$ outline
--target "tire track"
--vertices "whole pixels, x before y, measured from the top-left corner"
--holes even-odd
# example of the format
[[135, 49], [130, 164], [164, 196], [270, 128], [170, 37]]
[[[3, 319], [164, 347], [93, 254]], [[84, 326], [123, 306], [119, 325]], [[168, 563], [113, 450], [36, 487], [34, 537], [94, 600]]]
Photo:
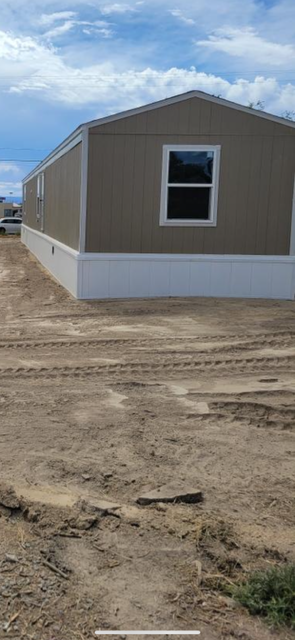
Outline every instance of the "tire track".
[[280, 369], [295, 370], [295, 355], [280, 357], [268, 357], [239, 359], [192, 361], [193, 360], [176, 362], [175, 361], [154, 363], [143, 362], [119, 363], [103, 365], [57, 366], [49, 368], [45, 367], [27, 367], [5, 368], [0, 369], [0, 379], [11, 376], [16, 377], [60, 377], [102, 375], [107, 376], [120, 375], [140, 375], [168, 373], [203, 372], [209, 371], [214, 373], [228, 371], [239, 371], [240, 373], [257, 372], [257, 370], [265, 371], [265, 369]]
[[[167, 342], [194, 343], [231, 342], [231, 348], [238, 348], [245, 349], [249, 346], [254, 345], [264, 346], [269, 345], [289, 346], [290, 341], [294, 341], [295, 346], [295, 332], [282, 331], [268, 334], [260, 334], [253, 336], [249, 334], [244, 334], [205, 336], [194, 336], [182, 337], [180, 336], [154, 337], [143, 339], [136, 338], [116, 339], [103, 339], [97, 338], [74, 340], [50, 340], [18, 341], [4, 340], [0, 341], [0, 349], [56, 348], [63, 347], [67, 348], [74, 347], [111, 346], [130, 346], [135, 348], [146, 345], [150, 348], [151, 344], [160, 343], [167, 344]], [[288, 342], [282, 343], [281, 338], [285, 338]], [[237, 341], [236, 345], [232, 345], [232, 341]], [[222, 345], [221, 348], [225, 349], [230, 348]]]

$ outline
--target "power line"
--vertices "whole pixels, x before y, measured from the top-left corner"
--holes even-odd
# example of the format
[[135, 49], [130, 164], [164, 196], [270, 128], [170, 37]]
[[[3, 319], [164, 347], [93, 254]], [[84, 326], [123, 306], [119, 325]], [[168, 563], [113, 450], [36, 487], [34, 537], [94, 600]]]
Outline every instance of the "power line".
[[4, 158], [0, 158], [0, 162], [18, 162], [33, 163], [40, 162], [44, 159], [22, 159], [10, 158], [8, 159]]
[[0, 150], [11, 151], [47, 151], [51, 148], [46, 148], [42, 149], [38, 148], [14, 148], [4, 147], [0, 147]]

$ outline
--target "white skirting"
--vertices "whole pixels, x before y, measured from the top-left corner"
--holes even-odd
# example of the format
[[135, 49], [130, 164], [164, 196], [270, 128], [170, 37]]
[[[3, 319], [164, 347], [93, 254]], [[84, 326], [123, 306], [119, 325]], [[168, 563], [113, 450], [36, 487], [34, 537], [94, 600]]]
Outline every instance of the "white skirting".
[[78, 289], [78, 263], [77, 259], [78, 253], [46, 235], [40, 232], [31, 229], [22, 224], [21, 237], [22, 241], [37, 258], [41, 263], [56, 279], [62, 285], [75, 297], [77, 297]]
[[228, 255], [120, 254], [81, 254], [40, 233], [23, 226], [22, 240], [61, 284], [79, 299], [88, 299], [185, 296], [262, 298], [287, 299], [295, 300], [295, 256], [250, 256]]

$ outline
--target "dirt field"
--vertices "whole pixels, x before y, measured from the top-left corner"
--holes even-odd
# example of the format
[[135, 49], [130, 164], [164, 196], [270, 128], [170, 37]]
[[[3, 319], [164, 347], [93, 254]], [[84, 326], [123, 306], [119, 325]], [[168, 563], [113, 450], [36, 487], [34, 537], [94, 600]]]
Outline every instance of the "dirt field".
[[[1, 316], [0, 353], [1, 358], [0, 425], [0, 637], [36, 640], [60, 640], [94, 638], [94, 629], [200, 629], [203, 640], [226, 638], [254, 639], [295, 638], [295, 632], [271, 631], [264, 622], [251, 618], [226, 595], [226, 586], [242, 579], [254, 567], [266, 568], [295, 558], [295, 302], [190, 299], [76, 302], [42, 270], [17, 239], [0, 240]], [[197, 504], [158, 504], [140, 507], [135, 501], [144, 493], [171, 482], [203, 490], [204, 502]]]

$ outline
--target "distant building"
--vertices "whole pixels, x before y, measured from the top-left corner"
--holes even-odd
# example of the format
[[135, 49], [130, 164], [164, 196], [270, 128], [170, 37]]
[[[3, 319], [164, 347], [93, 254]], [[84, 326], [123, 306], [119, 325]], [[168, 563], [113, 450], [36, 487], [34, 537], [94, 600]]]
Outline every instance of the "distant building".
[[22, 213], [22, 205], [17, 203], [9, 202], [1, 198], [0, 199], [0, 218], [6, 217], [7, 216], [12, 217], [16, 215], [21, 215]]
[[82, 125], [24, 179], [22, 240], [48, 270], [77, 298], [86, 299], [168, 296], [209, 296], [295, 299], [295, 122], [249, 108], [197, 91], [191, 92]]

